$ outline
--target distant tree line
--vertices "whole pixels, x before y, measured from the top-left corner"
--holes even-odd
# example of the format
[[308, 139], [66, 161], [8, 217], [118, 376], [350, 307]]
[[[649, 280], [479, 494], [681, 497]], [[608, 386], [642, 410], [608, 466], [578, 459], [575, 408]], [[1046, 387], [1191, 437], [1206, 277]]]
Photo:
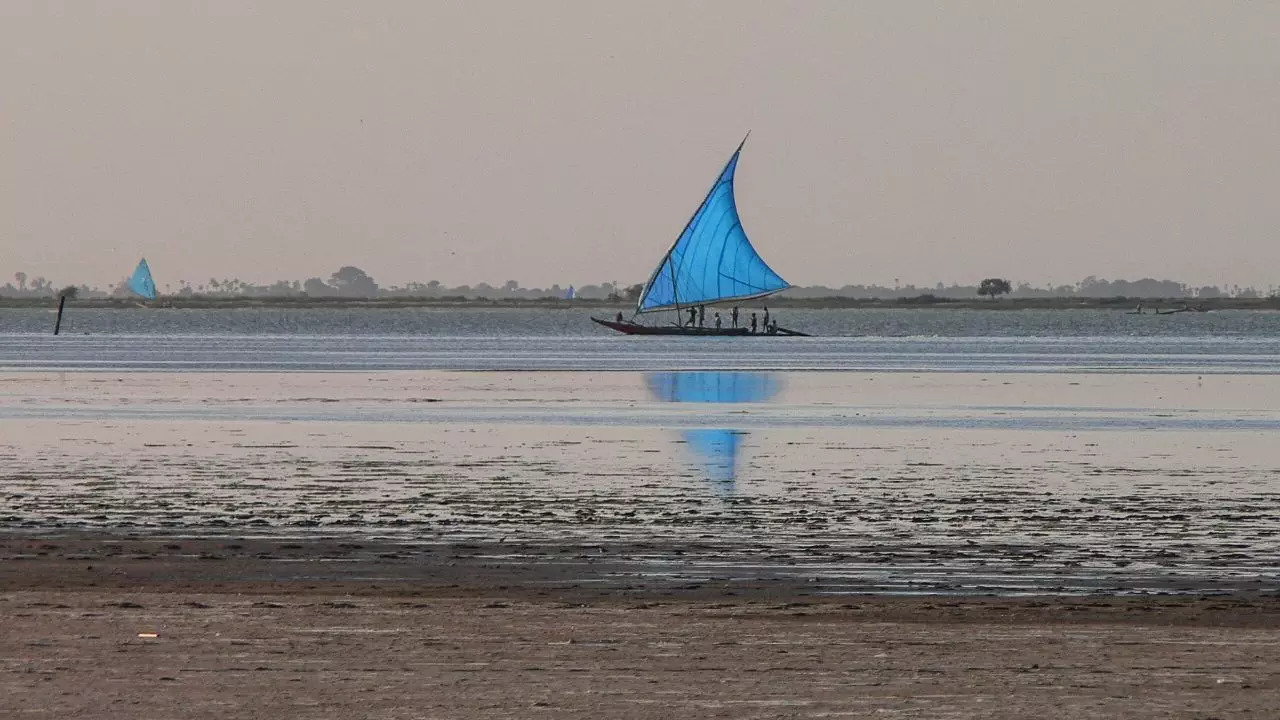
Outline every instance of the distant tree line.
[[1035, 286], [1026, 282], [1014, 282], [1001, 278], [988, 278], [975, 285], [949, 284], [938, 283], [934, 286], [896, 285], [891, 287], [876, 285], [847, 285], [836, 288], [821, 286], [797, 287], [785, 292], [787, 296], [799, 298], [844, 297], [859, 299], [887, 299], [916, 298], [924, 296], [953, 300], [972, 300], [976, 295], [994, 297], [1005, 295], [1015, 298], [1058, 298], [1062, 297], [1103, 298], [1125, 297], [1138, 298], [1217, 298], [1224, 297], [1247, 298], [1275, 297], [1280, 290], [1280, 286], [1273, 286], [1264, 291], [1236, 285], [1223, 288], [1209, 285], [1195, 286], [1175, 281], [1148, 278], [1132, 281], [1120, 279], [1110, 280], [1090, 276], [1073, 285], [1051, 285]]
[[[968, 300], [978, 296], [1025, 298], [1076, 297], [1087, 298], [1246, 298], [1275, 297], [1280, 289], [1274, 286], [1263, 292], [1251, 287], [1191, 286], [1180, 282], [1147, 278], [1134, 281], [1102, 279], [1092, 275], [1073, 285], [1039, 286], [990, 277], [975, 285], [937, 284], [933, 286], [893, 285], [802, 286], [787, 290], [782, 295], [795, 298], [841, 297], [859, 299], [894, 299], [929, 297], [943, 299]], [[369, 274], [355, 266], [343, 266], [326, 278], [314, 277], [303, 280], [281, 280], [268, 284], [253, 284], [237, 278], [225, 279], [212, 278], [195, 284], [184, 280], [166, 284], [161, 269], [156, 280], [162, 295], [190, 298], [203, 297], [326, 297], [351, 298], [526, 299], [564, 298], [569, 288], [558, 285], [526, 288], [514, 279], [497, 286], [487, 284], [447, 286], [438, 281], [412, 282], [403, 285], [381, 286]], [[0, 297], [55, 297], [60, 294], [89, 299], [129, 296], [125, 278], [106, 290], [77, 283], [60, 287], [44, 277], [32, 278], [20, 271], [13, 274], [13, 281], [0, 286]], [[574, 287], [576, 298], [635, 303], [643, 287], [639, 284], [623, 285], [612, 281]]]

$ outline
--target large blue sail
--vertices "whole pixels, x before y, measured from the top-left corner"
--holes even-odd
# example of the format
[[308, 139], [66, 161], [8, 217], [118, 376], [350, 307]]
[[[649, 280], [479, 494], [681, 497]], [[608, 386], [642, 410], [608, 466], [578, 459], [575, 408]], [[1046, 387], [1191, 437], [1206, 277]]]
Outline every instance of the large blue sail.
[[752, 246], [744, 232], [737, 211], [733, 187], [736, 168], [744, 139], [681, 234], [647, 283], [638, 301], [637, 313], [672, 309], [681, 306], [749, 299], [764, 296], [791, 286], [769, 267]]
[[148, 300], [154, 300], [156, 297], [155, 285], [148, 265], [144, 257], [139, 263], [127, 284], [130, 291]]

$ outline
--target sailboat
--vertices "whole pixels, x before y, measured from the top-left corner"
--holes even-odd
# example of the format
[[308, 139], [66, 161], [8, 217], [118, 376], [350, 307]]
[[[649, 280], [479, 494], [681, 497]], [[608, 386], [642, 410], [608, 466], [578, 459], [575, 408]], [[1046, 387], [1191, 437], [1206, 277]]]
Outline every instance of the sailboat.
[[154, 282], [147, 262], [144, 257], [138, 264], [135, 270], [127, 282], [127, 286], [130, 291], [146, 300], [151, 301], [156, 299], [156, 291]]
[[[706, 327], [705, 305], [733, 303], [762, 298], [792, 286], [769, 267], [752, 246], [743, 229], [737, 212], [733, 186], [737, 164], [745, 142], [744, 138], [693, 215], [643, 287], [631, 320], [624, 320], [620, 312], [614, 320], [590, 318], [598, 324], [629, 335], [684, 335], [701, 336], [806, 335], [800, 332], [774, 326], [753, 331], [748, 327]], [[683, 322], [685, 313], [690, 315], [690, 321], [666, 325], [646, 325], [636, 322], [636, 315], [673, 310]]]

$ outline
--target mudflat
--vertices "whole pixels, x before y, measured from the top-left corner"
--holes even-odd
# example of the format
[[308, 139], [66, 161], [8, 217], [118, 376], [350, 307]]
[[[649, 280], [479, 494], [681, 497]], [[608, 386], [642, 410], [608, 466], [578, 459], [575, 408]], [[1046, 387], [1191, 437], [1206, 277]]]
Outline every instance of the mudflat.
[[[1280, 376], [1072, 373], [716, 373], [702, 393], [777, 386], [767, 402], [679, 402], [664, 393], [691, 378], [681, 373], [107, 373], [0, 373], [0, 532], [165, 535], [387, 538], [405, 552], [415, 542], [490, 548], [501, 562], [554, 568], [579, 546], [639, 583], [662, 573], [673, 581], [712, 582], [724, 577], [794, 576], [835, 592], [1042, 593], [1109, 592], [1260, 592], [1280, 585], [1275, 559], [1280, 552], [1275, 434], [1280, 425]], [[412, 556], [387, 572], [399, 574], [414, 566]]]
[[826, 593], [796, 578], [771, 576], [678, 584], [606, 573], [611, 547], [561, 544], [555, 561], [507, 564], [494, 546], [403, 546], [390, 542], [332, 539], [173, 538], [11, 535], [0, 541], [0, 716], [8, 718], [289, 718], [553, 717], [557, 718], [782, 717], [1023, 718], [1027, 717], [1272, 718], [1280, 704], [1280, 601], [1274, 594], [1237, 592], [1222, 596], [1167, 595], [907, 596]]

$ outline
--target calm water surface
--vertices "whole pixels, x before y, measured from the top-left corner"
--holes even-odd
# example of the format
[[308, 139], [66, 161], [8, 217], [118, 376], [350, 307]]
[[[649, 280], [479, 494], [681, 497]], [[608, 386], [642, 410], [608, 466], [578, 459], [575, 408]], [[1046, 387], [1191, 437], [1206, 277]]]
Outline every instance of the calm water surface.
[[48, 334], [54, 314], [47, 310], [0, 310], [0, 370], [468, 370], [855, 370], [859, 371], [1275, 373], [1280, 370], [1280, 313], [1245, 311], [1132, 316], [1121, 311], [841, 310], [782, 310], [782, 324], [814, 333], [814, 338], [629, 338], [590, 324], [587, 310], [409, 309], [72, 310], [59, 337]]

